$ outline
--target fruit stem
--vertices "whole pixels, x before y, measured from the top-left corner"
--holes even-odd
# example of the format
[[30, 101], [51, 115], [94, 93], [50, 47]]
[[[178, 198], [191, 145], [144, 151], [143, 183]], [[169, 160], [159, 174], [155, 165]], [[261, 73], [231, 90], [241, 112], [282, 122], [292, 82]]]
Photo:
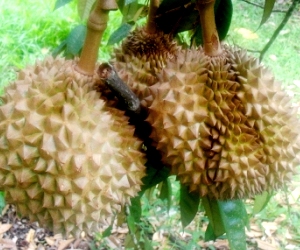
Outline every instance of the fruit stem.
[[97, 61], [99, 48], [101, 41], [103, 33], [107, 26], [108, 18], [109, 11], [117, 9], [117, 5], [115, 0], [97, 0], [94, 8], [90, 14], [87, 24], [87, 33], [85, 41], [79, 61], [75, 69], [82, 74], [87, 75], [93, 75], [95, 70], [95, 66]]
[[215, 19], [214, 8], [215, 0], [197, 0], [196, 3], [197, 8], [199, 12], [202, 31], [203, 42], [203, 46], [205, 54], [209, 56], [217, 56], [221, 55], [223, 51], [222, 51], [216, 26]]
[[160, 0], [150, 0], [150, 4], [149, 8], [147, 21], [146, 26], [146, 30], [148, 34], [152, 34], [156, 33], [157, 29], [155, 19], [157, 10], [159, 6], [160, 2]]
[[104, 82], [108, 87], [124, 105], [125, 105], [126, 109], [135, 113], [139, 113], [141, 107], [140, 102], [138, 98], [131, 90], [120, 78], [115, 70], [110, 64], [106, 63], [102, 63], [98, 68], [97, 72], [100, 79], [104, 81]]

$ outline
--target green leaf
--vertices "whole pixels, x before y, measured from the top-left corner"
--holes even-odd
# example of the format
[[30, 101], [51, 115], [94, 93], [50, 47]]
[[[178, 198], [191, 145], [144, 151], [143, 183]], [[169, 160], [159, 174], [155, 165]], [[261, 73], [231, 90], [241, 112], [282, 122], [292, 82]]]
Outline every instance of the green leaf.
[[129, 34], [132, 27], [133, 26], [127, 23], [123, 23], [119, 28], [112, 33], [108, 40], [107, 45], [112, 45], [119, 42], [123, 39]]
[[143, 11], [143, 10], [146, 6], [142, 4], [140, 4], [136, 1], [133, 2], [127, 5], [123, 6], [122, 10], [121, 8], [120, 10], [123, 15], [123, 19], [122, 22], [124, 23], [128, 23], [137, 21], [138, 18], [140, 18]]
[[262, 194], [258, 195], [255, 196], [255, 199], [253, 209], [253, 215], [254, 215], [262, 211], [266, 206], [270, 200], [273, 195], [272, 193], [264, 192]]
[[198, 46], [203, 44], [202, 31], [200, 24], [195, 30], [195, 31], [191, 38], [191, 44], [196, 44], [194, 45]]
[[194, 4], [189, 0], [163, 0], [157, 11], [157, 16], [156, 20], [158, 27], [166, 33], [171, 33], [175, 34], [182, 31], [189, 30], [196, 28], [197, 23], [199, 23], [199, 16], [198, 12], [195, 8]]
[[135, 233], [136, 230], [135, 221], [134, 217], [130, 214], [127, 216], [127, 224], [129, 229], [131, 233]]
[[61, 44], [56, 47], [52, 52], [52, 56], [54, 57], [58, 56], [61, 52], [65, 50], [67, 46], [67, 40], [65, 40], [61, 42]]
[[182, 226], [185, 227], [190, 224], [190, 223], [194, 218], [197, 212], [199, 207], [200, 197], [198, 193], [190, 192], [189, 191], [188, 187], [182, 184], [181, 183], [180, 194], [180, 201], [179, 206], [180, 204], [181, 220]]
[[74, 56], [79, 55], [81, 49], [82, 49], [86, 35], [86, 26], [82, 25], [78, 25], [72, 30], [66, 40], [66, 53]]
[[[209, 221], [214, 233], [214, 237], [216, 238], [224, 234], [225, 232], [225, 230], [223, 222], [220, 211], [219, 205], [217, 200], [209, 198], [210, 197], [203, 197], [202, 199], [202, 203], [207, 216], [208, 216]], [[206, 229], [209, 230], [209, 228]]]
[[0, 192], [0, 215], [5, 206], [5, 203], [4, 192]]
[[[199, 15], [197, 10], [193, 9], [189, 9], [185, 10], [184, 16], [183, 14], [177, 28], [175, 32], [178, 33], [189, 30], [193, 29], [199, 25]], [[172, 28], [173, 30], [173, 27]]]
[[[232, 1], [230, 0], [224, 0], [220, 1], [220, 0], [215, 2], [215, 17], [216, 25], [220, 41], [224, 40], [229, 30], [231, 22], [233, 11]], [[193, 43], [197, 46], [198, 46], [203, 44], [202, 35], [202, 31], [200, 23], [199, 23], [195, 29], [194, 33], [191, 39], [191, 44], [194, 44]]]
[[141, 201], [139, 196], [132, 198], [131, 199], [131, 204], [129, 208], [130, 212], [130, 214], [133, 218], [136, 223], [140, 222], [141, 214], [142, 214], [141, 207]]
[[[202, 44], [202, 34], [200, 22], [199, 12], [197, 11], [193, 2], [185, 0], [181, 1], [164, 0], [160, 6], [158, 10], [158, 14], [157, 23], [160, 28], [166, 33], [171, 33], [175, 34], [184, 31], [190, 30], [194, 30], [194, 34], [192, 38], [192, 42], [198, 45]], [[232, 1], [230, 0], [216, 0], [215, 5], [215, 17], [216, 25], [218, 32], [220, 40], [224, 40], [229, 30], [231, 22], [233, 10]]]
[[205, 197], [201, 200], [203, 205], [210, 222], [205, 233], [205, 240], [213, 240], [225, 233], [228, 239], [230, 245], [230, 249], [235, 250], [246, 250], [246, 242], [245, 227], [249, 225], [248, 216], [244, 204], [241, 200], [219, 201]]
[[146, 170], [146, 175], [142, 180], [144, 185], [142, 187], [141, 194], [145, 192], [148, 189], [156, 185], [169, 177], [170, 169], [166, 167], [162, 166], [159, 166], [159, 168], [155, 168], [149, 161], [146, 164], [147, 169]]
[[229, 30], [231, 22], [233, 12], [233, 8], [232, 1], [230, 0], [221, 0], [218, 5], [215, 6], [215, 17], [216, 25], [219, 37], [220, 41], [224, 40]]
[[159, 198], [163, 200], [167, 200], [167, 210], [169, 211], [171, 206], [172, 198], [172, 189], [170, 181], [170, 179], [169, 178], [165, 179], [162, 183], [162, 184], [160, 192]]
[[214, 232], [214, 230], [211, 224], [212, 223], [209, 223], [205, 232], [205, 241], [215, 241], [217, 238]]
[[106, 228], [102, 234], [102, 238], [109, 237], [111, 235], [112, 229], [112, 225], [111, 225], [107, 228]]
[[145, 235], [143, 236], [144, 240], [144, 247], [143, 245], [144, 248], [142, 249], [149, 250], [153, 250], [153, 247], [151, 242], [148, 238], [147, 235]]
[[230, 200], [228, 201], [217, 201], [218, 203], [222, 220], [230, 246], [230, 249], [235, 250], [246, 250], [246, 239], [245, 228], [247, 224], [245, 218], [246, 210], [244, 204], [241, 200]]
[[135, 249], [136, 246], [135, 245], [134, 240], [131, 234], [127, 234], [126, 238], [125, 239], [124, 245], [125, 249], [131, 249], [129, 250]]
[[136, 23], [138, 20], [139, 19], [143, 17], [143, 16], [142, 14], [145, 8], [145, 6], [143, 5], [139, 5], [139, 9], [137, 9], [137, 10], [132, 18], [131, 22], [132, 21], [134, 23]]
[[130, 4], [134, 2], [139, 2], [135, 0], [124, 0], [124, 4], [125, 6]]
[[157, 188], [156, 186], [151, 186], [153, 187], [149, 188], [146, 190], [145, 191], [143, 194], [146, 199], [147, 199], [150, 204], [151, 202], [151, 201], [154, 195], [153, 195]]
[[130, 4], [138, 4], [138, 0], [118, 0], [117, 2], [119, 9], [121, 12], [122, 14], [124, 10], [124, 6], [125, 7]]
[[78, 0], [77, 7], [78, 13], [81, 19], [83, 20], [87, 19], [92, 9], [93, 5], [96, 1], [97, 0]]
[[55, 10], [67, 4], [73, 0], [57, 0], [55, 4], [54, 10]]
[[263, 14], [259, 27], [265, 23], [267, 21], [271, 14], [274, 7], [275, 1], [277, 0], [265, 0], [265, 2]]

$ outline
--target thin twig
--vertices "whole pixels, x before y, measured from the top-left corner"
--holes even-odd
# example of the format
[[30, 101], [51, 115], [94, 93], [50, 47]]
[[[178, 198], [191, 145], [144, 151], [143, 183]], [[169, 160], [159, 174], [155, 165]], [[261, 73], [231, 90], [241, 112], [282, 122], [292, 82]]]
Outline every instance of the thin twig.
[[272, 36], [266, 45], [265, 45], [260, 54], [259, 60], [262, 61], [263, 58], [265, 54], [269, 48], [273, 43], [280, 32], [286, 24], [291, 16], [297, 5], [300, 0], [293, 0], [292, 4], [286, 13], [284, 18], [273, 34]]
[[[257, 4], [247, 0], [242, 0], [242, 1], [254, 6], [264, 9], [264, 6]], [[273, 10], [272, 11], [272, 12], [285, 13], [288, 11], [284, 10], [275, 9]]]

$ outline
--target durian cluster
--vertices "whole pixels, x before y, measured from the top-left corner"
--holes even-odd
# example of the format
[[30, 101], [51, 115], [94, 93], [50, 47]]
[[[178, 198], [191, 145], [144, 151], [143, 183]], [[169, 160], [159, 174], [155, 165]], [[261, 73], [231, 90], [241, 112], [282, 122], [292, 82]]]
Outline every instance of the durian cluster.
[[121, 111], [107, 107], [104, 101], [100, 99], [100, 94], [93, 90], [94, 77], [83, 76], [74, 70], [74, 61], [49, 58], [31, 67], [28, 67], [20, 72], [17, 80], [6, 88], [0, 108], [0, 189], [4, 190], [7, 202], [15, 204], [19, 213], [29, 217], [31, 221], [37, 221], [58, 233], [79, 236], [82, 231], [92, 232], [98, 230], [100, 225], [109, 225], [115, 214], [121, 210], [121, 206], [130, 203], [130, 198], [135, 196], [139, 191], [142, 183], [141, 179], [145, 174], [145, 159], [140, 150], [141, 142], [133, 136], [134, 128], [128, 124], [128, 120]]
[[[132, 89], [149, 109], [148, 121], [152, 127], [151, 137], [155, 146], [161, 153], [163, 162], [182, 183], [201, 196], [207, 196], [218, 199], [232, 199], [248, 197], [282, 187], [292, 176], [300, 162], [299, 154], [300, 148], [298, 128], [297, 109], [292, 107], [291, 99], [274, 79], [273, 75], [256, 60], [240, 49], [224, 46], [222, 55], [218, 57], [207, 57], [201, 47], [186, 50], [178, 47], [171, 37], [162, 33], [148, 34], [143, 28], [139, 28], [130, 35], [116, 51], [114, 65], [120, 76]], [[145, 172], [145, 156], [140, 150], [142, 142], [134, 137], [134, 127], [130, 126], [123, 112], [114, 108], [114, 102], [108, 104], [105, 98], [95, 91], [95, 77], [81, 75], [74, 69], [75, 61], [49, 58], [21, 71], [17, 80], [6, 88], [0, 108], [0, 190], [4, 190], [8, 203], [16, 204], [18, 212], [60, 233], [78, 236], [83, 231], [97, 231], [100, 224], [109, 225], [115, 214], [139, 192]]]
[[[289, 180], [295, 171], [295, 167], [300, 163], [299, 154], [300, 149], [298, 128], [300, 124], [297, 118], [297, 110], [292, 107], [291, 99], [274, 79], [273, 75], [256, 60], [242, 50], [224, 46], [224, 53], [219, 57], [207, 57], [201, 47], [196, 49], [180, 50], [172, 60], [167, 60], [164, 67], [157, 73], [158, 81], [150, 84], [146, 87], [150, 93], [141, 100], [149, 105], [149, 114], [147, 121], [152, 125], [153, 129], [151, 136], [156, 146], [162, 153], [163, 162], [171, 168], [171, 173], [176, 175], [182, 183], [189, 186], [190, 190], [198, 192], [200, 196], [208, 196], [219, 199], [227, 199], [251, 197], [264, 191], [270, 191], [283, 186], [285, 182]], [[139, 89], [140, 82], [138, 77], [134, 77], [135, 84], [130, 83], [131, 87]]]

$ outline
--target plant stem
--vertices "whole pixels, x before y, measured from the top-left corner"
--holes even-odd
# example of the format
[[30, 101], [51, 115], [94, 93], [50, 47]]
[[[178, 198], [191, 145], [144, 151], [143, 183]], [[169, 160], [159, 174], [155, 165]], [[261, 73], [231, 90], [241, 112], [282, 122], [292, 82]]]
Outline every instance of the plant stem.
[[147, 21], [146, 25], [146, 29], [147, 33], [152, 34], [156, 33], [157, 29], [155, 19], [157, 10], [159, 6], [160, 2], [160, 0], [150, 0], [150, 4], [149, 8]]
[[113, 10], [117, 8], [115, 0], [97, 0], [94, 8], [89, 17], [87, 25], [87, 33], [85, 41], [81, 55], [76, 70], [81, 73], [87, 75], [93, 75], [95, 70], [95, 66], [97, 61], [99, 48], [103, 33], [107, 26], [109, 10]]
[[211, 56], [217, 56], [221, 55], [223, 51], [222, 50], [220, 44], [218, 33], [216, 28], [214, 10], [214, 6], [215, 0], [197, 0], [196, 3], [197, 8], [199, 12], [202, 31], [203, 41], [203, 48], [206, 55]]
[[110, 64], [106, 63], [102, 63], [99, 67], [97, 72], [101, 80], [103, 80], [110, 90], [115, 94], [117, 98], [125, 104], [127, 110], [137, 113], [141, 112], [140, 111], [140, 102], [138, 98], [130, 89], [120, 78], [115, 70]]

